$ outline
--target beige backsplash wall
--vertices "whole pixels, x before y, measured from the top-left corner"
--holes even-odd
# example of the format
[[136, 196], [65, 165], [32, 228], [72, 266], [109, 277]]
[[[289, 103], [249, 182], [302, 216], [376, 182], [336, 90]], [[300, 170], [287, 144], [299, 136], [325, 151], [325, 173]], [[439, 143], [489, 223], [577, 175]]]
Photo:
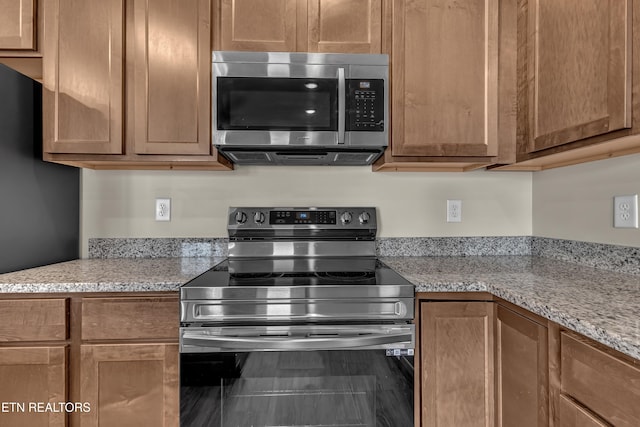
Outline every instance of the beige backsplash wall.
[[[226, 237], [226, 214], [229, 206], [259, 206], [360, 205], [378, 207], [380, 237], [462, 236], [511, 236], [532, 235], [532, 173], [475, 171], [466, 173], [373, 173], [368, 167], [238, 167], [231, 172], [183, 171], [104, 171], [82, 170], [81, 254], [87, 257], [87, 239], [95, 237]], [[155, 222], [154, 217], [154, 200], [159, 197], [170, 197], [172, 203], [171, 222]], [[461, 199], [463, 208], [462, 223], [446, 223], [446, 199]]]
[[533, 235], [582, 241], [640, 247], [640, 229], [613, 229], [613, 195], [621, 195], [640, 194], [640, 154], [621, 157], [533, 173]]

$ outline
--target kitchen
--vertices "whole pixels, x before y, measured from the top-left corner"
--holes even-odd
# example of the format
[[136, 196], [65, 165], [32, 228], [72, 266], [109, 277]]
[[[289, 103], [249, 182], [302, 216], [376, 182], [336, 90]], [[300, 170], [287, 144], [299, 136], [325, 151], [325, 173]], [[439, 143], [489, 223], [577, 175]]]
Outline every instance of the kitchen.
[[[372, 173], [370, 167], [329, 168], [316, 166], [271, 168], [259, 166], [237, 167], [232, 171], [157, 171], [141, 170], [109, 171], [82, 169], [80, 246], [82, 259], [90, 256], [92, 243], [102, 252], [115, 245], [127, 253], [153, 255], [150, 251], [164, 246], [142, 239], [171, 238], [171, 256], [221, 256], [224, 242], [217, 241], [227, 236], [226, 223], [229, 206], [374, 206], [378, 209], [379, 221], [378, 237], [382, 239], [408, 238], [400, 241], [407, 251], [387, 252], [383, 255], [471, 255], [481, 253], [490, 255], [505, 247], [505, 242], [518, 242], [516, 254], [527, 255], [534, 251], [520, 239], [530, 237], [560, 239], [555, 247], [550, 242], [550, 252], [567, 260], [589, 262], [589, 253], [615, 254], [613, 270], [632, 272], [638, 261], [636, 248], [640, 246], [637, 229], [612, 229], [613, 196], [637, 194], [639, 155], [632, 155], [536, 172], [511, 172], [503, 171]], [[204, 264], [193, 266], [187, 260], [179, 269], [185, 273], [181, 274], [148, 259], [153, 267], [146, 280], [175, 287], [175, 281], [186, 281], [208, 267]], [[70, 337], [71, 357], [69, 400], [78, 399], [79, 381], [73, 372], [79, 361], [74, 358], [77, 337]], [[155, 198], [171, 198], [171, 222], [155, 222]], [[446, 223], [446, 200], [462, 200], [462, 223]], [[113, 340], [94, 327], [85, 348]], [[174, 345], [176, 338], [151, 334], [157, 343]], [[410, 238], [422, 238], [433, 245], [424, 244], [421, 251], [414, 250]], [[70, 315], [75, 318], [84, 308], [70, 299]], [[626, 302], [630, 311], [636, 309], [637, 281], [635, 291]], [[479, 252], [473, 241], [473, 237], [483, 237], [485, 252]], [[96, 272], [93, 281], [104, 284], [107, 272]], [[110, 238], [133, 238], [125, 241], [95, 241]], [[136, 341], [132, 338], [123, 341], [116, 338], [113, 345]], [[88, 314], [101, 310], [95, 305], [86, 309]], [[626, 247], [577, 244], [573, 241]], [[121, 260], [132, 269], [136, 260]], [[168, 419], [175, 415], [175, 410], [168, 407]], [[92, 420], [83, 417], [82, 424], [92, 425]], [[160, 305], [166, 301], [162, 294], [156, 302]], [[495, 237], [507, 238], [495, 245]], [[595, 262], [601, 264], [606, 262], [599, 257]], [[639, 336], [635, 327], [635, 343]], [[177, 329], [177, 320], [170, 325]], [[75, 414], [69, 418], [76, 423]]]

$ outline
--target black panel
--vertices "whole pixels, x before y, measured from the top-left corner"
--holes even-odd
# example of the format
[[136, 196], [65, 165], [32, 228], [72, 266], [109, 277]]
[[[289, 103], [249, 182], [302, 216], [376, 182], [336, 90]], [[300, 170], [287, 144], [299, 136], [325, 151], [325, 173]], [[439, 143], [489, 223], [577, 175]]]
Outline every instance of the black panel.
[[42, 85], [0, 64], [0, 273], [75, 259], [79, 258], [79, 169], [42, 161]]
[[270, 211], [269, 224], [336, 224], [336, 210], [328, 211], [320, 211], [316, 210], [302, 211], [296, 211], [287, 210], [283, 211]]
[[384, 80], [380, 79], [347, 79], [347, 116], [346, 131], [357, 131], [380, 132], [384, 132]]
[[337, 131], [337, 79], [301, 78], [217, 77], [216, 84], [217, 129], [222, 130]]

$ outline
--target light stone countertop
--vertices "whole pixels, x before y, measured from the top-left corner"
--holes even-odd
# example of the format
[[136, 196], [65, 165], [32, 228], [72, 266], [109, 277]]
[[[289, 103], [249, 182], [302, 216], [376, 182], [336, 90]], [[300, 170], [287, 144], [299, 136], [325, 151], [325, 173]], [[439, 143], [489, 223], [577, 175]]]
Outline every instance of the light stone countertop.
[[86, 259], [64, 262], [10, 273], [0, 274], [0, 294], [5, 293], [47, 293], [70, 292], [110, 292], [177, 291], [181, 285], [226, 259], [222, 257], [188, 257], [186, 258], [136, 258]]
[[596, 269], [546, 258], [526, 256], [488, 256], [484, 257], [386, 257], [381, 260], [416, 285], [416, 292], [456, 292], [485, 291], [633, 357], [640, 360], [640, 276]]
[[[640, 360], [640, 276], [606, 271], [541, 257], [517, 256], [417, 257], [383, 257], [383, 261], [417, 286], [416, 292], [456, 292], [485, 291]], [[183, 258], [139, 258], [91, 259], [77, 260], [0, 275], [0, 293], [114, 292], [177, 291], [181, 285], [222, 261], [224, 257], [187, 257]]]

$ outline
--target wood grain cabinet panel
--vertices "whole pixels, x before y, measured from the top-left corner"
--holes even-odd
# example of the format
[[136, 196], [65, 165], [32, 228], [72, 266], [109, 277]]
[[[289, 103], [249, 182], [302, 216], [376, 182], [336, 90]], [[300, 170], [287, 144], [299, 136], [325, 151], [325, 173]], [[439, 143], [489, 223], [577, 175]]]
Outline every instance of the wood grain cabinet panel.
[[82, 345], [81, 350], [81, 371], [80, 400], [92, 403], [93, 411], [80, 414], [81, 426], [156, 427], [176, 427], [179, 423], [179, 377], [178, 348], [177, 344], [124, 344], [122, 345]]
[[0, 342], [21, 341], [40, 341], [63, 340], [67, 339], [67, 303], [65, 299], [20, 299], [16, 300], [6, 300], [0, 301]]
[[497, 331], [496, 336], [497, 346], [496, 365], [497, 385], [498, 389], [496, 394], [498, 411], [497, 416], [497, 426], [543, 427], [549, 425], [548, 404], [548, 359], [547, 328], [514, 312], [498, 305], [497, 312]]
[[313, 52], [366, 53], [382, 53], [382, 0], [308, 0], [308, 51]]
[[616, 426], [627, 427], [640, 425], [640, 368], [624, 361], [592, 345], [586, 340], [576, 335], [562, 332], [561, 337], [561, 392], [572, 397], [604, 420]]
[[136, 0], [134, 4], [134, 24], [135, 44], [133, 93], [135, 100], [135, 114], [131, 116], [135, 130], [128, 134], [135, 139], [135, 151], [139, 154], [200, 154], [209, 155], [211, 150], [210, 103], [211, 70], [210, 27], [210, 0], [199, 0], [187, 2], [176, 0]]
[[45, 28], [43, 66], [43, 127], [44, 151], [52, 153], [92, 153], [119, 154], [123, 152], [123, 123], [124, 107], [123, 103], [124, 31], [124, 0], [51, 0], [45, 2]]
[[35, 30], [36, 26], [36, 9], [34, 0], [0, 0], [0, 50], [35, 50], [36, 46]]
[[66, 426], [66, 412], [50, 412], [29, 410], [29, 403], [41, 402], [45, 405], [49, 403], [67, 402], [66, 375], [66, 349], [63, 345], [53, 347], [12, 347], [0, 348], [0, 402], [7, 403], [12, 402], [21, 403], [25, 406], [21, 408], [14, 407], [8, 412], [0, 411], [0, 426], [61, 427]]
[[617, 130], [631, 127], [631, 0], [574, 0], [566, 1], [544, 0], [528, 0], [529, 15], [528, 76], [530, 97], [529, 118], [529, 153]]
[[[299, 0], [220, 0], [220, 33], [219, 50], [296, 52], [297, 50], [297, 35], [299, 22], [297, 17]], [[306, 21], [301, 23], [306, 26]]]
[[383, 0], [218, 0], [220, 4], [218, 40], [214, 40], [214, 46], [220, 50], [302, 52], [351, 53], [381, 53], [383, 32]]
[[177, 297], [133, 298], [82, 298], [82, 339], [87, 340], [164, 339], [177, 341], [179, 321], [179, 305]]
[[592, 414], [573, 400], [563, 395], [559, 396], [559, 404], [558, 417], [556, 425], [558, 427], [609, 427], [610, 425]]
[[397, 156], [497, 156], [498, 116], [498, 74], [499, 2], [495, 0], [432, 0], [410, 1], [401, 0], [394, 3], [392, 62], [393, 89], [392, 108], [393, 125], [392, 132], [392, 155]]
[[494, 426], [494, 353], [495, 323], [494, 304], [490, 302], [422, 302], [420, 306], [420, 348], [422, 372], [422, 427], [467, 426]]

